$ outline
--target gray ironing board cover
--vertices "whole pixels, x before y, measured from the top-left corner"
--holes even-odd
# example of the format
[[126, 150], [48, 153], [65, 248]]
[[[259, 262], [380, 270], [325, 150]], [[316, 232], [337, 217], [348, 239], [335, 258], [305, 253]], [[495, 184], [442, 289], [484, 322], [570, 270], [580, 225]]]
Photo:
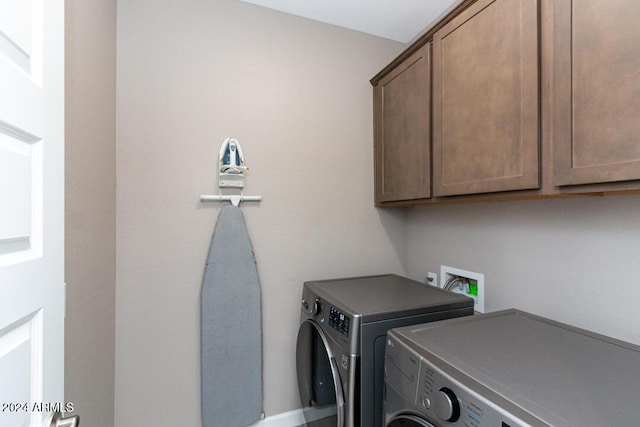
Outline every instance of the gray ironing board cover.
[[263, 411], [262, 363], [261, 292], [255, 257], [242, 212], [237, 206], [226, 206], [220, 211], [211, 242], [201, 290], [201, 374], [202, 422], [204, 427], [240, 427], [250, 425], [259, 420]]

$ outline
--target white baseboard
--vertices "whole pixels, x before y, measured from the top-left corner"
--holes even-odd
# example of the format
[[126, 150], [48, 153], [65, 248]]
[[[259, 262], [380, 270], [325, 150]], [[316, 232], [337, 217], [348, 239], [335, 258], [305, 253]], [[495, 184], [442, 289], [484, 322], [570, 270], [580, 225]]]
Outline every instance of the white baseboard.
[[[282, 413], [267, 417], [248, 427], [297, 427], [305, 424], [305, 421], [302, 408], [284, 413]], [[322, 410], [317, 410], [311, 415], [316, 417], [308, 421], [312, 422], [318, 419], [335, 415], [335, 408], [329, 407]]]
[[249, 427], [295, 427], [299, 426], [304, 425], [305, 421], [304, 420], [302, 409], [295, 410], [270, 416], [263, 419]]

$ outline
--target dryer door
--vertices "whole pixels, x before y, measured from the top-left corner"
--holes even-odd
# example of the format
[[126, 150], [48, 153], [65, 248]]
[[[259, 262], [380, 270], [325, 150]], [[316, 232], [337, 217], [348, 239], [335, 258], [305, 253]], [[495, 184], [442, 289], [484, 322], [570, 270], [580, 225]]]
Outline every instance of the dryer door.
[[387, 425], [387, 427], [436, 427], [427, 421], [416, 416], [406, 414], [408, 415], [400, 415], [392, 419]]
[[301, 324], [298, 334], [296, 354], [297, 374], [300, 397], [306, 423], [314, 422], [314, 426], [344, 427], [344, 397], [336, 361], [329, 346], [327, 337], [315, 321], [307, 320]]

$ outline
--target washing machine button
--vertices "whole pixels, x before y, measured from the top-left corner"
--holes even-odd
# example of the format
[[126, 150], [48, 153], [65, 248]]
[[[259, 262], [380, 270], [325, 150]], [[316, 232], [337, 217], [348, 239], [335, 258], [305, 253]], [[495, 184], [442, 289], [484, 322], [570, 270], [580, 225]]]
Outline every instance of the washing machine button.
[[429, 398], [425, 396], [421, 398], [421, 401], [422, 407], [427, 410], [430, 409], [431, 405], [431, 402]]

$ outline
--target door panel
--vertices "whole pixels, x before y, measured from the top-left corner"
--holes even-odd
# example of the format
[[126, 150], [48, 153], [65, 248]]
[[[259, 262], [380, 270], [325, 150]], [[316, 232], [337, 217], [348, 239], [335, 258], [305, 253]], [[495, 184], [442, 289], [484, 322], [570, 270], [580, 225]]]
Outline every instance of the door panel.
[[[63, 408], [64, 262], [63, 222], [64, 188], [64, 2], [60, 0], [3, 0], [0, 18], [0, 154], [0, 298], [0, 402], [10, 405], [0, 412], [0, 425], [4, 427], [43, 426], [52, 409]], [[46, 63], [47, 74], [42, 73]]]
[[558, 186], [622, 181], [640, 179], [640, 77], [640, 52], [638, 48], [640, 3], [621, 0], [612, 0], [604, 2], [592, 0], [554, 1], [553, 110], [554, 184]]
[[43, 30], [42, 26], [43, 0], [26, 1], [22, 0], [4, 0], [2, 4], [3, 12], [0, 16], [0, 52], [4, 57], [5, 61], [15, 66], [34, 79], [39, 81], [41, 77]]
[[3, 181], [12, 184], [0, 186], [0, 198], [3, 202], [3, 207], [0, 211], [0, 266], [38, 257], [41, 251], [42, 233], [42, 142], [37, 138], [27, 133], [5, 125], [0, 127], [0, 169]]
[[[42, 374], [43, 353], [41, 344], [43, 341], [42, 312], [37, 312], [0, 331], [0, 377], [8, 384], [15, 385], [10, 394], [4, 388], [0, 389], [0, 402], [19, 405], [4, 411], [1, 421], [3, 426], [22, 426], [35, 425], [30, 414], [33, 410], [32, 403], [42, 401], [43, 378]], [[39, 418], [35, 417], [34, 422], [40, 422]]]
[[434, 196], [458, 195], [539, 188], [539, 166], [538, 9], [537, 2], [528, 0], [479, 0], [435, 33], [433, 44], [433, 140]]
[[430, 167], [430, 43], [427, 43], [412, 55], [376, 85], [374, 91], [375, 113], [375, 144], [376, 202], [422, 199], [431, 197]]

